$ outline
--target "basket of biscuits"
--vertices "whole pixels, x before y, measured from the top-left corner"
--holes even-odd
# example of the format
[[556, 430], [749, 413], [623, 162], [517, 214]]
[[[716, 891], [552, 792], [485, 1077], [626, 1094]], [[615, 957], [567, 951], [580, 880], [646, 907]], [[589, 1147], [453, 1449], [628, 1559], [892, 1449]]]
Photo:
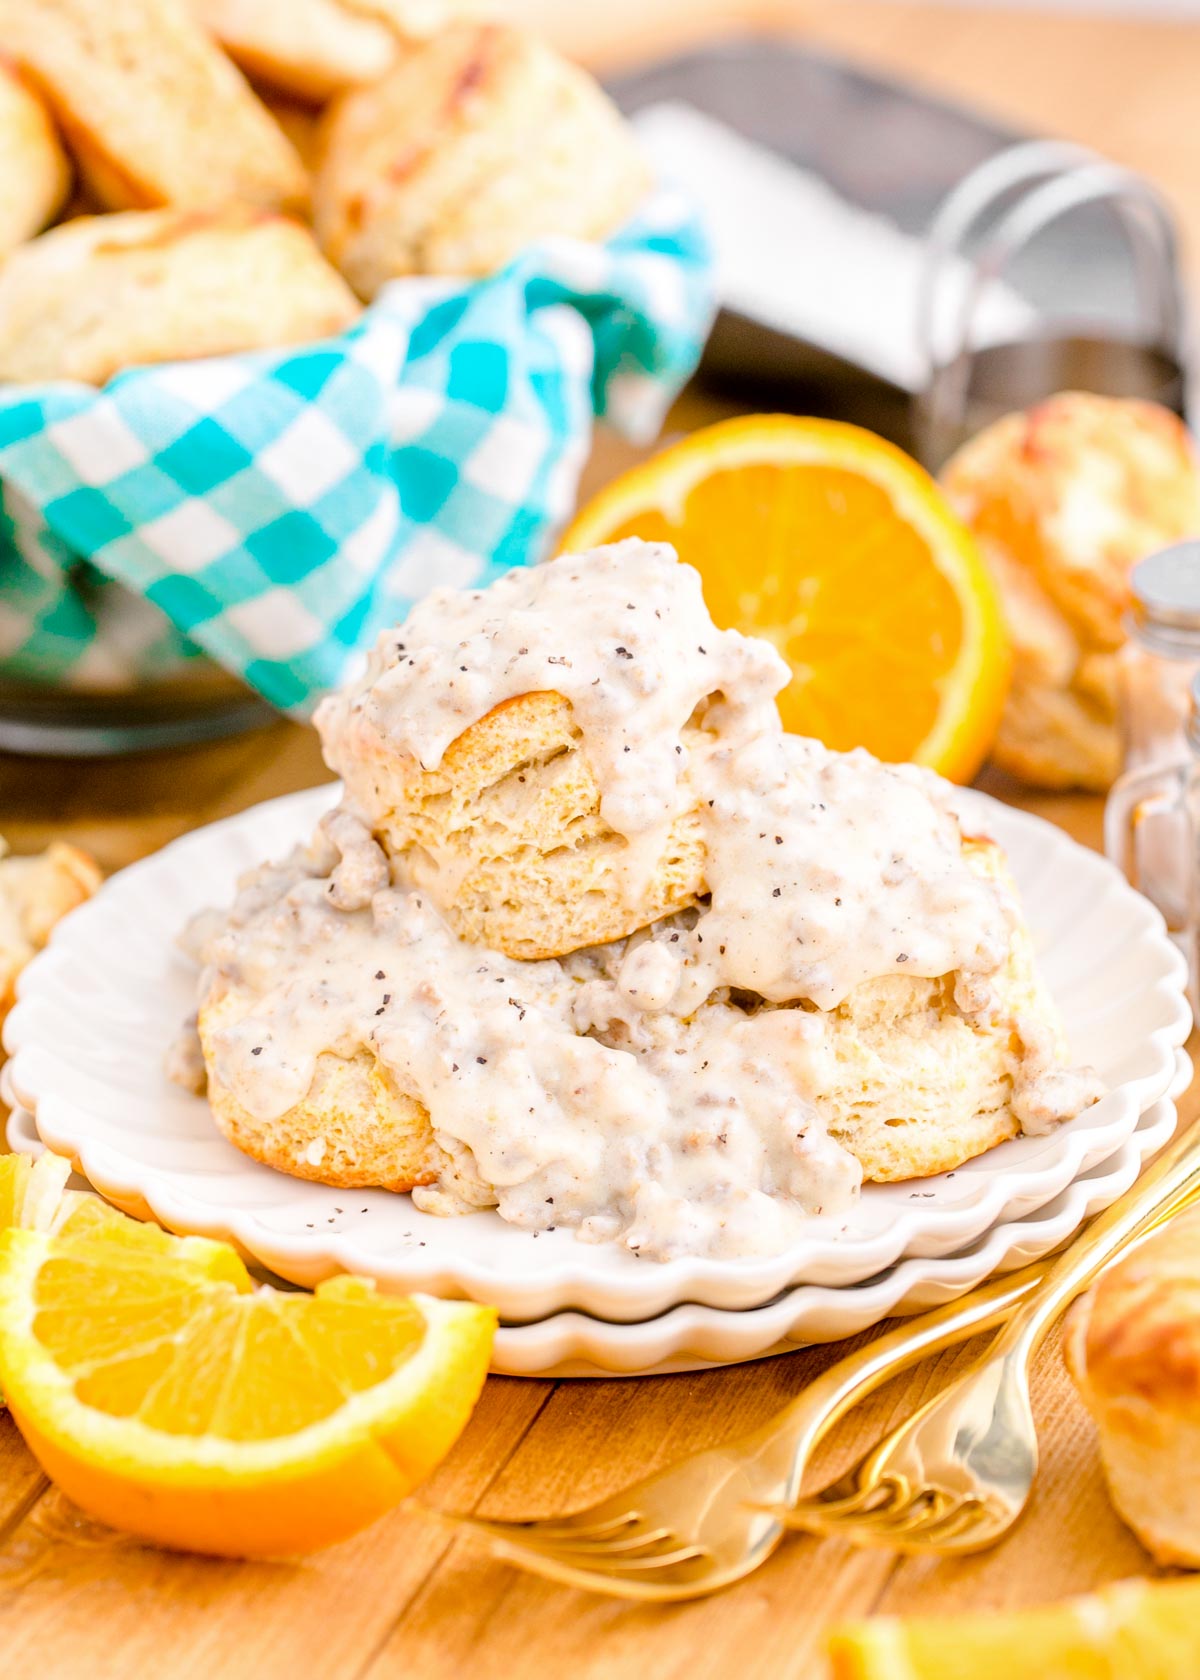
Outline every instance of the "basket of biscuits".
[[459, 5], [413, 0], [50, 0], [0, 0], [0, 740], [90, 750], [226, 727], [264, 703], [302, 716], [430, 586], [481, 583], [538, 557], [569, 505], [597, 416], [635, 437], [651, 436], [698, 357], [713, 307], [706, 247], [686, 201], [651, 177], [626, 124], [596, 83], [540, 40]]

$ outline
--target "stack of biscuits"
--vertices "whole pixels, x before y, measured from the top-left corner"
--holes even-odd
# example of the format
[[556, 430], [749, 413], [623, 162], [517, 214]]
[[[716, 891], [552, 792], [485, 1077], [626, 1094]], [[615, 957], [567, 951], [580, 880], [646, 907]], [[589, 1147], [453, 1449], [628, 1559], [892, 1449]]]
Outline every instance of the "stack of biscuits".
[[[289, 865], [247, 878], [244, 906], [201, 918], [191, 944], [204, 966], [198, 990], [198, 1026], [209, 1101], [218, 1127], [241, 1151], [278, 1170], [327, 1184], [404, 1190], [434, 1184], [453, 1186], [459, 1206], [491, 1204], [495, 1195], [460, 1151], [448, 1151], [417, 1093], [398, 1084], [369, 1033], [316, 1055], [310, 1087], [286, 1112], [252, 1113], [221, 1069], [221, 1042], [243, 1041], [280, 980], [274, 966], [240, 962], [243, 915], [252, 920], [275, 905], [285, 923], [294, 880], [326, 879], [338, 905], [335, 870], [350, 848], [366, 884], [360, 902], [394, 879], [429, 900], [457, 938], [486, 958], [570, 963], [581, 950], [605, 973], [642, 940], [693, 914], [709, 895], [708, 859], [698, 800], [671, 821], [632, 891], [621, 866], [629, 847], [603, 817], [600, 777], [572, 704], [553, 689], [516, 695], [467, 724], [432, 769], [398, 748], [353, 685], [327, 700], [316, 716], [328, 762], [344, 782], [333, 838], [324, 832]], [[1063, 1115], [1016, 1098], [1014, 1075], [1027, 1055], [1061, 1067], [1066, 1053], [1053, 1005], [1037, 974], [1030, 941], [1002, 851], [989, 839], [962, 838], [966, 866], [994, 887], [1009, 919], [1007, 956], [994, 976], [994, 1005], [977, 1018], [964, 1014], [962, 976], [884, 975], [861, 984], [822, 1020], [825, 1036], [820, 1106], [832, 1138], [857, 1158], [865, 1178], [886, 1182], [949, 1170], [1021, 1131], [1045, 1130]], [[384, 637], [365, 687], [386, 683], [392, 637]], [[692, 722], [682, 732], [689, 752], [703, 752], [704, 730]], [[721, 1007], [732, 1017], [764, 1003], [745, 994]], [[635, 541], [591, 558], [642, 548]], [[194, 1089], [206, 1085], [199, 1058]]]
[[0, 0], [0, 382], [72, 379], [99, 385], [122, 367], [314, 341], [345, 329], [388, 280], [414, 274], [486, 275], [504, 266], [528, 241], [555, 233], [600, 240], [628, 217], [647, 187], [647, 174], [625, 123], [592, 79], [532, 36], [483, 18], [471, 0], [120, 0]]

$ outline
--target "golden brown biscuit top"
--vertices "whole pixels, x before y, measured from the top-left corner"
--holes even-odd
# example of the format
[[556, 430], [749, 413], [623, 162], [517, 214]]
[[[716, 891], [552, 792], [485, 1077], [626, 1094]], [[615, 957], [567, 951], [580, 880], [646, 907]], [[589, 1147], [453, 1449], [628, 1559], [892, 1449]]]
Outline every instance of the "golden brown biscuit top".
[[1102, 1275], [1094, 1290], [1082, 1339], [1088, 1386], [1100, 1397], [1141, 1397], [1158, 1405], [1190, 1410], [1200, 1404], [1200, 1208], [1179, 1215]]
[[6, 856], [4, 842], [0, 839], [0, 1018], [11, 1004], [13, 988], [19, 972], [48, 939], [58, 921], [94, 893], [102, 879], [93, 859], [77, 848], [64, 843], [55, 843], [44, 853], [29, 857]]
[[1200, 463], [1188, 431], [1172, 413], [1152, 403], [1068, 391], [1022, 413], [1005, 416], [963, 447], [944, 468], [941, 482], [962, 516], [986, 545], [1027, 570], [1087, 646], [1110, 648], [1120, 645], [1130, 570], [1147, 553], [1200, 531]]

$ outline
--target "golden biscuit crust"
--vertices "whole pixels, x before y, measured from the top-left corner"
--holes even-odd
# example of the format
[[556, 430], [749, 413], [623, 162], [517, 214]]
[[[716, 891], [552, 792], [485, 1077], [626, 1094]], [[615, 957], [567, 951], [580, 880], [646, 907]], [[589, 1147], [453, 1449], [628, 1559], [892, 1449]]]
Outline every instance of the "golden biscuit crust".
[[369, 299], [392, 277], [422, 273], [485, 275], [502, 267], [531, 241], [554, 233], [592, 240], [609, 234], [630, 214], [649, 183], [645, 167], [622, 117], [590, 77], [531, 36], [495, 24], [461, 24], [405, 50], [387, 77], [336, 102], [326, 119], [322, 158], [314, 183], [314, 219], [321, 245], [362, 296]]
[[1118, 769], [1113, 656], [1123, 639], [1122, 618], [1129, 600], [1129, 573], [1138, 561], [1158, 548], [1200, 532], [1200, 465], [1187, 430], [1174, 415], [1152, 403], [1065, 392], [1026, 412], [1005, 416], [963, 447], [942, 470], [941, 482], [957, 511], [975, 533], [1000, 586], [1013, 645], [1013, 686], [994, 752], [997, 763], [1036, 785], [1107, 790]]
[[71, 911], [87, 900], [100, 886], [102, 878], [96, 863], [79, 848], [57, 841], [43, 853], [31, 856], [8, 856], [0, 840], [0, 1027], [15, 1001], [16, 981], [25, 966], [46, 944], [55, 926]]
[[0, 260], [21, 243], [38, 233], [60, 208], [70, 189], [72, 170], [45, 106], [24, 81], [13, 64], [0, 57]]
[[600, 816], [600, 793], [568, 701], [555, 692], [522, 695], [497, 707], [450, 744], [438, 769], [429, 771], [369, 735], [361, 719], [352, 719], [336, 765], [356, 806], [366, 814], [385, 849], [401, 861], [414, 883], [429, 893], [461, 938], [528, 960], [613, 941], [691, 904], [705, 891], [703, 840], [697, 813], [687, 813], [674, 823], [659, 854], [634, 870], [635, 890], [627, 874], [632, 848]]
[[212, 1036], [250, 1010], [256, 999], [245, 990], [217, 988], [200, 1006], [198, 1027], [209, 1070], [208, 1099], [217, 1126], [230, 1142], [252, 1158], [292, 1176], [339, 1187], [375, 1187], [401, 1192], [435, 1181], [442, 1152], [437, 1148], [424, 1107], [399, 1089], [386, 1068], [365, 1048], [348, 1058], [325, 1052], [318, 1056], [315, 1074], [305, 1098], [277, 1119], [266, 1123], [255, 1119], [213, 1075]]
[[1200, 1566], [1200, 1308], [1200, 1211], [1190, 1210], [1177, 1216], [1107, 1270], [1071, 1311], [1063, 1341], [1070, 1374], [1098, 1429], [1103, 1462], [1114, 1504], [1145, 1546], [1162, 1563]]
[[247, 73], [284, 92], [319, 103], [346, 89], [378, 78], [389, 68], [396, 50], [396, 39], [388, 28], [339, 0], [190, 0], [199, 21]]
[[425, 39], [462, 17], [476, 15], [483, 9], [461, 0], [189, 0], [198, 19], [247, 74], [290, 96], [319, 104], [346, 90], [377, 80], [390, 69], [403, 43]]
[[298, 157], [231, 61], [223, 54], [180, 0], [0, 0], [0, 40], [45, 97], [91, 188], [108, 208], [121, 209], [164, 205], [203, 206], [237, 200], [272, 208], [301, 206], [308, 200], [308, 179]]
[[127, 366], [215, 355], [317, 339], [342, 331], [359, 315], [358, 301], [321, 255], [307, 230], [284, 216], [236, 205], [209, 211], [147, 211], [81, 218], [52, 230], [15, 252], [0, 272], [0, 379], [23, 381], [68, 378], [99, 385]]

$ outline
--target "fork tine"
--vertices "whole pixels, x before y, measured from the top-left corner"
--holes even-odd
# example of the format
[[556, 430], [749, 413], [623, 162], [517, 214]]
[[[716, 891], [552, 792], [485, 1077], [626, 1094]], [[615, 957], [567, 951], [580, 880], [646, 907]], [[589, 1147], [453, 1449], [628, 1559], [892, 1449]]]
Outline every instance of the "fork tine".
[[869, 1524], [879, 1533], [897, 1537], [912, 1533], [927, 1531], [950, 1515], [960, 1502], [956, 1496], [943, 1489], [931, 1488], [921, 1490], [903, 1506], [877, 1513], [868, 1513], [864, 1521]]
[[536, 1553], [540, 1555], [589, 1558], [603, 1554], [604, 1548], [600, 1543], [589, 1547], [580, 1547], [569, 1539], [542, 1536], [535, 1528], [525, 1532], [504, 1524], [493, 1524], [473, 1519], [467, 1519], [456, 1525], [481, 1536], [492, 1542], [519, 1552]]
[[[600, 1522], [573, 1521], [569, 1518], [512, 1520], [483, 1518], [472, 1514], [442, 1513], [450, 1522], [483, 1530], [497, 1538], [511, 1537], [520, 1544], [533, 1539], [550, 1544], [581, 1542], [601, 1542], [617, 1536], [644, 1521], [640, 1512], [630, 1510]], [[580, 1518], [587, 1517], [587, 1512], [580, 1512]]]
[[901, 1478], [890, 1477], [868, 1487], [859, 1487], [854, 1493], [835, 1499], [825, 1498], [826, 1490], [788, 1505], [774, 1505], [762, 1507], [786, 1528], [804, 1531], [824, 1531], [853, 1527], [856, 1520], [868, 1521], [875, 1515], [881, 1516], [907, 1503], [911, 1493], [907, 1481]]
[[710, 1556], [706, 1548], [676, 1542], [670, 1549], [640, 1554], [598, 1551], [593, 1553], [566, 1552], [554, 1548], [530, 1545], [506, 1536], [495, 1536], [495, 1542], [500, 1553], [508, 1560], [534, 1572], [561, 1579], [568, 1578], [579, 1584], [602, 1587], [605, 1582], [647, 1576], [706, 1559]]
[[644, 1574], [648, 1572], [672, 1568], [684, 1563], [700, 1561], [711, 1556], [707, 1548], [695, 1545], [683, 1545], [664, 1553], [652, 1554], [644, 1557], [615, 1555], [611, 1557], [604, 1555], [597, 1560], [606, 1575]]
[[[659, 1570], [710, 1556], [707, 1548], [682, 1540], [669, 1527], [647, 1528], [640, 1513], [630, 1512], [585, 1529], [574, 1529], [565, 1523], [517, 1522], [438, 1513], [454, 1526], [463, 1528], [491, 1541], [510, 1558], [540, 1573], [569, 1573], [584, 1581], [589, 1576], [606, 1579], [625, 1571]], [[640, 1527], [641, 1532], [629, 1532], [634, 1527]]]
[[890, 1544], [902, 1549], [934, 1549], [940, 1551], [982, 1525], [980, 1520], [990, 1512], [987, 1502], [973, 1495], [960, 1496], [943, 1489], [923, 1490], [907, 1508], [892, 1513], [882, 1512], [877, 1519], [870, 1512], [860, 1519], [836, 1520], [820, 1527], [821, 1534], [843, 1538], [862, 1544]]
[[[586, 1556], [596, 1555], [615, 1556], [634, 1553], [640, 1548], [653, 1545], [678, 1544], [678, 1538], [673, 1531], [665, 1526], [639, 1533], [634, 1533], [625, 1538], [600, 1541], [588, 1540], [570, 1543], [569, 1548], [573, 1555]], [[562, 1542], [563, 1550], [568, 1549], [568, 1543]]]
[[845, 1538], [858, 1543], [883, 1543], [928, 1519], [928, 1505], [924, 1490], [913, 1495], [896, 1488], [894, 1497], [883, 1504], [863, 1505], [856, 1510], [850, 1501], [840, 1501], [831, 1509], [819, 1496], [792, 1507], [771, 1507], [771, 1514], [785, 1526], [828, 1537]]
[[524, 1536], [512, 1539], [511, 1543], [518, 1546], [536, 1546], [539, 1551], [555, 1554], [584, 1563], [603, 1558], [635, 1555], [639, 1550], [650, 1546], [675, 1545], [680, 1541], [671, 1529], [657, 1528], [620, 1539], [593, 1541], [557, 1540], [548, 1542], [540, 1537]]
[[[795, 1510], [806, 1509], [814, 1511], [835, 1520], [886, 1511], [907, 1500], [910, 1492], [907, 1482], [903, 1479], [889, 1476], [876, 1482], [853, 1484], [853, 1490], [844, 1495], [827, 1497], [831, 1489], [823, 1490], [809, 1500], [798, 1502]], [[833, 1484], [834, 1488], [843, 1484]]]
[[968, 1496], [930, 1526], [913, 1537], [924, 1543], [935, 1544], [940, 1547], [978, 1527], [981, 1518], [989, 1512], [986, 1502], [974, 1496]]
[[[484, 1537], [518, 1560], [529, 1560], [530, 1567], [537, 1568], [536, 1559], [584, 1573], [597, 1570], [610, 1570], [626, 1563], [634, 1564], [665, 1556], [674, 1557], [683, 1543], [670, 1529], [660, 1528], [620, 1539], [578, 1542], [574, 1537], [548, 1538], [539, 1532], [536, 1524], [524, 1531], [516, 1526], [470, 1518], [462, 1521], [462, 1526]], [[690, 1547], [688, 1555], [706, 1555], [702, 1548]]]

